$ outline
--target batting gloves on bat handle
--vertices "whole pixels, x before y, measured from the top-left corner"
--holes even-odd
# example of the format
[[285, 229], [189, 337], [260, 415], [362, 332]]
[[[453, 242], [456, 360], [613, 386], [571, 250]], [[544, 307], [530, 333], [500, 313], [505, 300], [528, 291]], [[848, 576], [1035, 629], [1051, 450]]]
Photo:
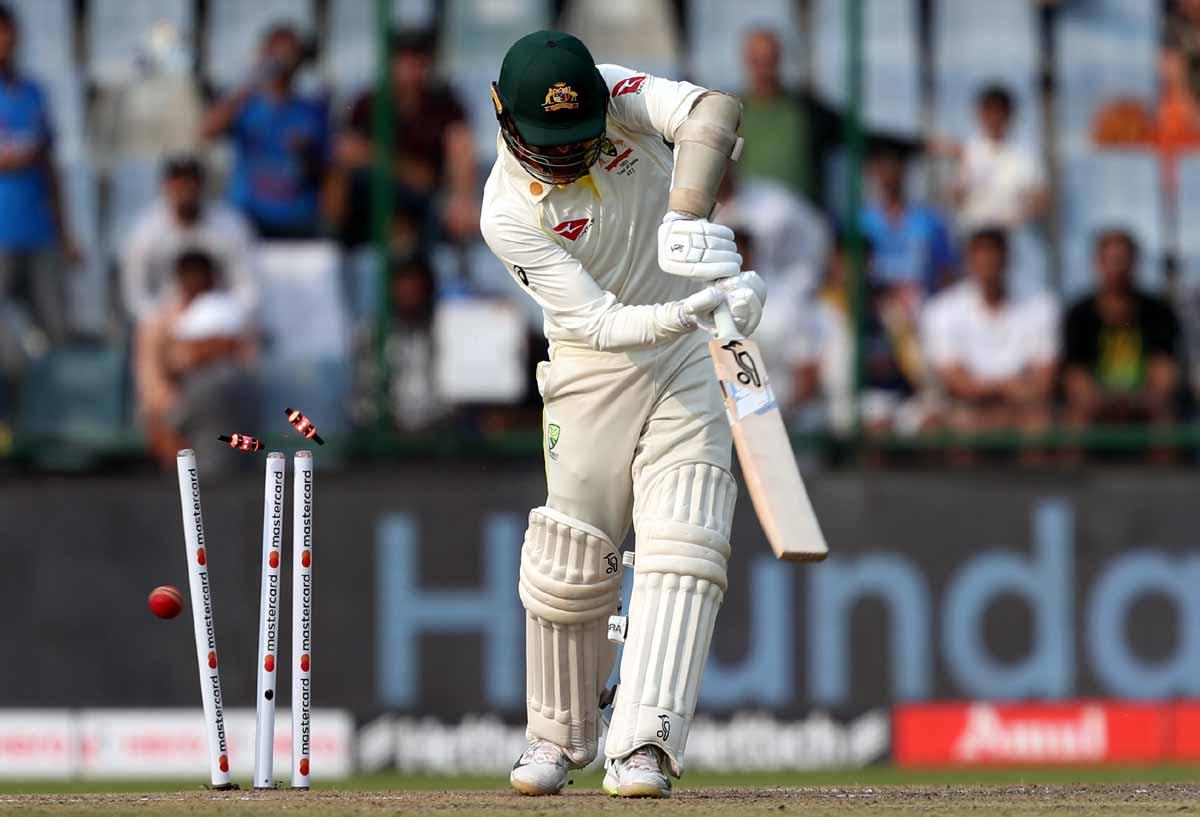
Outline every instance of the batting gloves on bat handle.
[[733, 230], [726, 226], [672, 211], [665, 215], [658, 231], [658, 260], [662, 270], [671, 274], [698, 279], [712, 281], [737, 275], [741, 268], [742, 259], [736, 248]]
[[680, 302], [680, 321], [686, 327], [692, 328], [699, 327], [715, 333], [715, 329], [712, 314], [723, 301], [728, 305], [738, 332], [744, 336], [750, 336], [759, 324], [766, 299], [767, 291], [765, 283], [755, 271], [745, 271], [717, 281]]

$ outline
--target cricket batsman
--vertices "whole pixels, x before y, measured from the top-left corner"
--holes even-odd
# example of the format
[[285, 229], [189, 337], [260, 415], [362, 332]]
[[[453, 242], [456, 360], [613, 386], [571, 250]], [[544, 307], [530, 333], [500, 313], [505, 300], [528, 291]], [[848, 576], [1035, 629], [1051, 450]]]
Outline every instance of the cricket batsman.
[[714, 310], [727, 304], [739, 331], [748, 336], [759, 323], [766, 289], [755, 272], [742, 272], [732, 230], [708, 220], [726, 166], [739, 147], [740, 104], [732, 96], [610, 65], [597, 65], [582, 41], [564, 33], [540, 30], [515, 42], [505, 57], [491, 92], [499, 123], [498, 156], [485, 188], [481, 220], [482, 235], [519, 285], [542, 307], [551, 360], [538, 366], [537, 380], [544, 404], [544, 448], [548, 493], [546, 504], [531, 511], [521, 555], [519, 594], [526, 611], [528, 746], [513, 768], [510, 781], [521, 794], [546, 795], [562, 791], [570, 770], [585, 767], [598, 753], [600, 703], [616, 654], [607, 636], [608, 618], [618, 613], [622, 567], [619, 546], [634, 523], [636, 563], [618, 686], [606, 743], [605, 792], [625, 797], [666, 797], [684, 767], [686, 744], [718, 610], [725, 590], [736, 485], [730, 472], [731, 434], [706, 344]]

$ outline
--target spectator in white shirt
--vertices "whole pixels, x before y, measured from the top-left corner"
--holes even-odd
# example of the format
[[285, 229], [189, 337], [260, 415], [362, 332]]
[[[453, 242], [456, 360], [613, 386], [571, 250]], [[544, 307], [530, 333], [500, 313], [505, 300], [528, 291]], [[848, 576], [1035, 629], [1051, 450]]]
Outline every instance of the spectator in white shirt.
[[122, 279], [123, 297], [128, 315], [136, 323], [141, 323], [157, 313], [162, 306], [178, 295], [174, 267], [176, 259], [185, 251], [202, 251], [212, 258], [221, 277], [216, 286], [230, 292], [247, 315], [253, 313], [257, 300], [257, 285], [253, 269], [253, 234], [242, 216], [224, 203], [205, 201], [205, 172], [200, 160], [191, 156], [177, 156], [167, 160], [162, 170], [162, 197], [139, 216], [124, 249], [122, 261]]
[[1044, 214], [1048, 201], [1043, 168], [1034, 150], [1016, 143], [1011, 133], [1016, 111], [1015, 101], [1007, 89], [999, 85], [988, 85], [976, 97], [978, 132], [962, 146], [950, 146], [945, 150], [959, 161], [956, 183], [953, 191], [960, 227], [967, 232], [986, 226], [1002, 226], [1012, 230]]
[[970, 235], [966, 252], [967, 278], [929, 301], [922, 320], [927, 359], [949, 402], [949, 425], [960, 433], [1012, 428], [1031, 433], [1045, 430], [1051, 421], [1051, 401], [1059, 352], [1058, 307], [1047, 295], [1014, 301], [1007, 292], [1008, 243], [1006, 233], [998, 228], [984, 228]]

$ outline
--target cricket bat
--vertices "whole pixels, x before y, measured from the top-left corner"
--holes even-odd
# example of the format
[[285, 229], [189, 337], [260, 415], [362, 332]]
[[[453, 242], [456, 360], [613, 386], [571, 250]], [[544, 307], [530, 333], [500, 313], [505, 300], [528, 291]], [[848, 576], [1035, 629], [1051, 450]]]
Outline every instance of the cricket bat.
[[723, 304], [713, 313], [717, 334], [709, 343], [710, 353], [722, 391], [742, 472], [758, 518], [777, 559], [801, 562], [821, 561], [828, 555], [828, 549], [797, 467], [787, 432], [768, 380], [766, 367], [757, 343], [742, 336], [738, 331], [727, 305]]

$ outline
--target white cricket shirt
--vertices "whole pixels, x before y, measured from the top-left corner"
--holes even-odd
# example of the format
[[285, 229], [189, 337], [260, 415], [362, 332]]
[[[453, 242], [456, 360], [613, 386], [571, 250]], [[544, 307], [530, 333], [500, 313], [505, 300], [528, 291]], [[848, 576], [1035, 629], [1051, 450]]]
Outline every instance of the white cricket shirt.
[[974, 377], [987, 382], [1005, 380], [1019, 375], [1030, 367], [1052, 364], [1057, 359], [1059, 351], [1058, 309], [1054, 299], [1044, 295], [1018, 300], [1007, 299], [996, 309], [986, 303], [974, 282], [967, 279], [942, 292], [927, 303], [922, 318], [922, 332], [925, 349], [931, 364], [937, 369], [960, 364]]
[[599, 65], [610, 94], [606, 135], [600, 157], [584, 178], [567, 185], [549, 185], [532, 178], [511, 155], [498, 133], [498, 156], [485, 186], [480, 224], [484, 239], [513, 277], [544, 311], [544, 332], [549, 341], [607, 351], [622, 351], [647, 347], [692, 331], [679, 323], [678, 301], [697, 291], [703, 284], [663, 272], [657, 262], [657, 230], [667, 207], [674, 157], [664, 140], [671, 141], [704, 89], [685, 82], [675, 82], [613, 65]]

